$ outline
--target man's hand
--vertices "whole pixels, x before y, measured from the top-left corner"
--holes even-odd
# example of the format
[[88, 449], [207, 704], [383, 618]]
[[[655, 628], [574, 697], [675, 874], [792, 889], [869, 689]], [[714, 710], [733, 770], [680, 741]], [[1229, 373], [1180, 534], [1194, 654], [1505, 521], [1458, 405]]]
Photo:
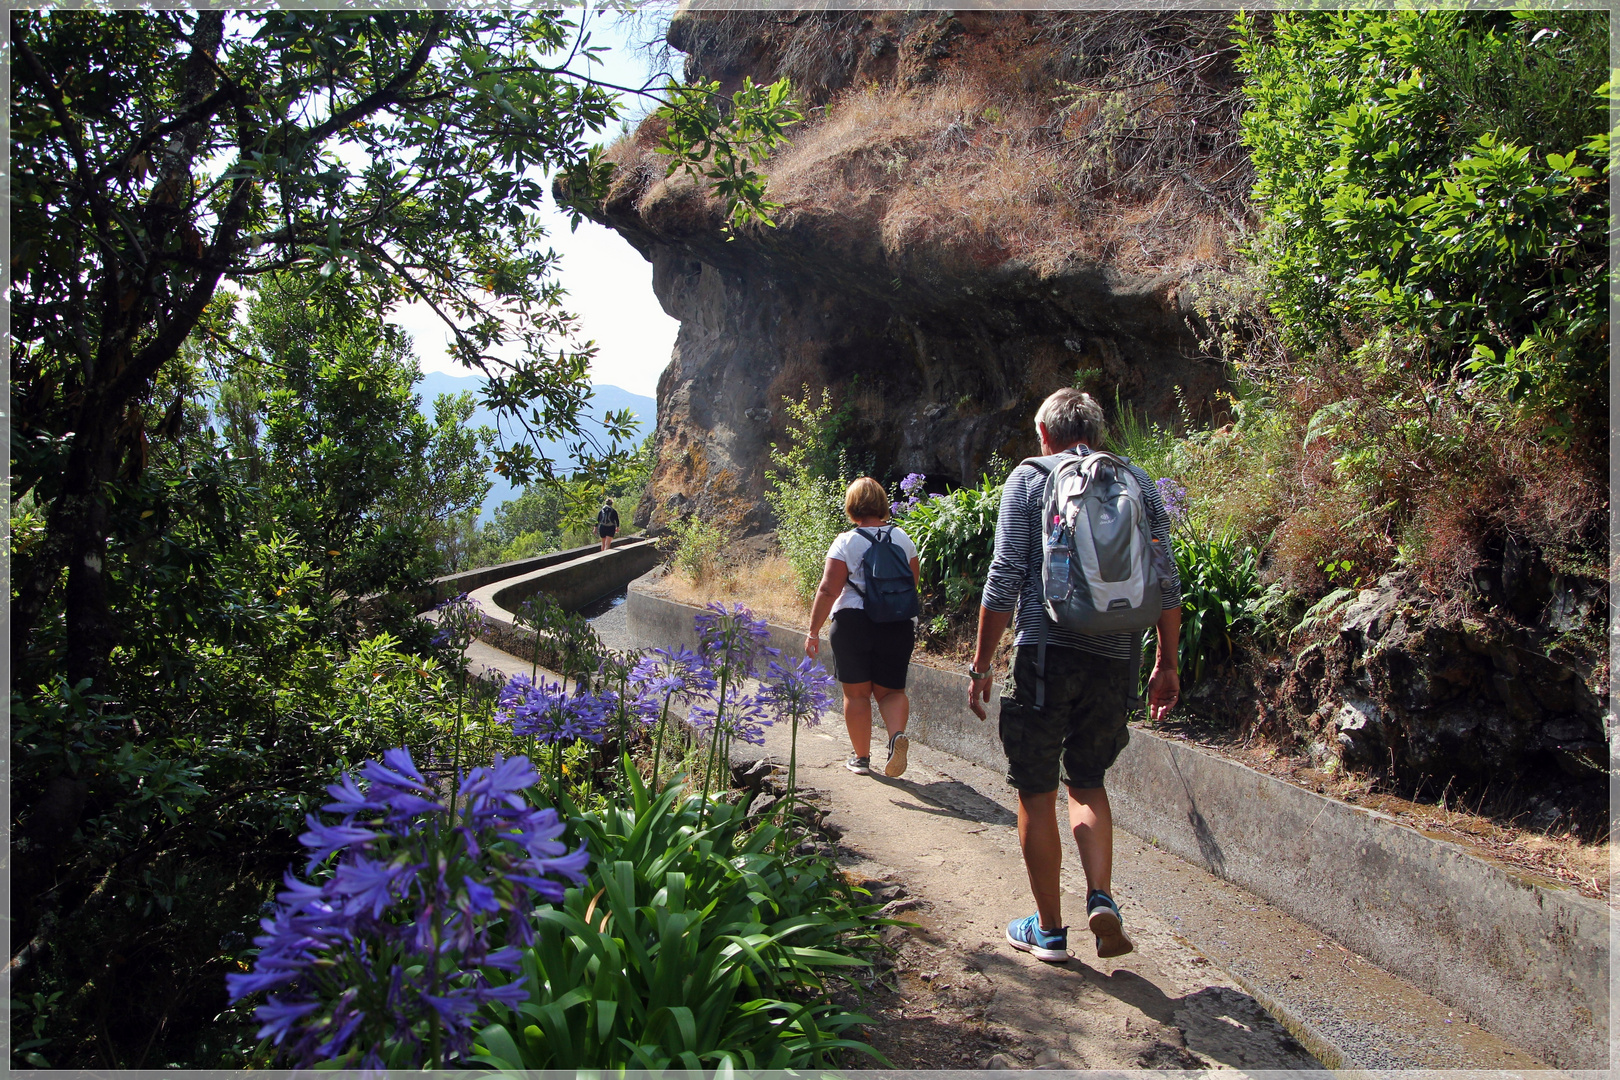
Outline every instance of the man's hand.
[[992, 681], [991, 669], [994, 653], [1013, 615], [1012, 611], [994, 612], [981, 606], [974, 655], [969, 669], [974, 672], [983, 671], [987, 674], [983, 679], [970, 679], [968, 702], [970, 710], [981, 720], [987, 719], [986, 705], [989, 700]]
[[820, 643], [819, 636], [814, 634], [807, 636], [805, 647], [805, 653], [808, 657], [815, 658], [818, 656]]
[[988, 702], [993, 680], [992, 676], [988, 674], [982, 679], [974, 680], [970, 679], [970, 685], [968, 697], [969, 708], [982, 720], [987, 719], [987, 711], [985, 707]]
[[1173, 662], [1170, 666], [1156, 665], [1150, 677], [1148, 687], [1148, 714], [1154, 721], [1166, 718], [1177, 702], [1179, 695], [1179, 677]]

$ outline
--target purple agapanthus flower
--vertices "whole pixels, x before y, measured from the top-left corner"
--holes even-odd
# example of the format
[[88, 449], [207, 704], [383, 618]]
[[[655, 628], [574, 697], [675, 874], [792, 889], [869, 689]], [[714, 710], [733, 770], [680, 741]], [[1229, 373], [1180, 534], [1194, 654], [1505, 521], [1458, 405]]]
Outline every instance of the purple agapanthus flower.
[[720, 701], [718, 692], [712, 693], [700, 704], [695, 705], [689, 710], [688, 721], [696, 728], [757, 745], [763, 745], [765, 738], [764, 728], [771, 725], [773, 721], [766, 708], [767, 703], [760, 693], [745, 693], [736, 685], [726, 687], [724, 702]]
[[794, 664], [784, 665], [774, 660], [768, 666], [765, 685], [760, 695], [762, 701], [772, 713], [777, 723], [819, 725], [822, 713], [833, 706], [835, 681], [819, 662], [807, 657]]
[[1185, 487], [1171, 478], [1166, 477], [1156, 480], [1156, 486], [1170, 521], [1178, 525], [1185, 521], [1187, 512], [1187, 492]]
[[732, 678], [752, 677], [757, 674], [757, 665], [761, 657], [777, 657], [781, 651], [764, 644], [770, 639], [767, 624], [764, 619], [754, 619], [751, 611], [739, 602], [728, 608], [723, 602], [710, 602], [706, 611], [693, 619], [699, 637], [700, 651], [710, 669], [727, 671]]
[[714, 676], [700, 655], [682, 646], [672, 648], [658, 648], [645, 655], [632, 669], [629, 676], [630, 685], [639, 697], [664, 698], [673, 695], [693, 695], [712, 690], [715, 684]]
[[579, 687], [570, 693], [562, 684], [541, 679], [537, 684], [521, 673], [512, 677], [500, 691], [495, 719], [511, 724], [515, 734], [533, 738], [545, 744], [572, 743], [581, 739], [596, 743], [603, 742], [606, 718], [618, 702], [607, 695], [595, 695]]
[[[289, 874], [273, 915], [263, 920], [254, 969], [225, 978], [231, 1001], [274, 990], [256, 1012], [261, 1036], [298, 1068], [338, 1059], [367, 1068], [439, 1066], [464, 1058], [472, 1046], [472, 1017], [483, 1003], [519, 1004], [528, 997], [523, 978], [511, 978], [520, 968], [520, 949], [535, 940], [530, 912], [538, 902], [560, 902], [567, 884], [582, 884], [589, 857], [584, 847], [569, 851], [556, 810], [532, 806], [521, 794], [538, 780], [526, 758], [501, 759], [460, 776], [455, 797], [440, 803], [405, 750], [394, 750], [329, 787], [340, 821], [322, 822], [311, 814], [301, 842], [313, 850], [311, 867], [331, 860], [325, 872], [306, 882]], [[439, 1058], [427, 1062], [431, 1045], [439, 1047]]]
[[918, 505], [925, 493], [926, 474], [912, 472], [900, 481], [899, 488], [904, 497], [890, 503], [891, 516], [900, 517]]

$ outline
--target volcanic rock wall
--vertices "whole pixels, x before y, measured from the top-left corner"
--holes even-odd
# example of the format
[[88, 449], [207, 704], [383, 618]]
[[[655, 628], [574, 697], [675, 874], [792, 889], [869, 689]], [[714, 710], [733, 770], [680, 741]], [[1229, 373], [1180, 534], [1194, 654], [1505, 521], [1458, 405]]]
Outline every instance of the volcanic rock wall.
[[[1231, 197], [1248, 179], [1234, 136], [1223, 15], [738, 13], [678, 14], [669, 30], [670, 43], [688, 55], [687, 77], [717, 78], [725, 89], [790, 75], [809, 116], [767, 166], [779, 226], [725, 231], [722, 207], [685, 176], [665, 177], [656, 118], [609, 151], [617, 166], [610, 195], [588, 212], [623, 235], [653, 264], [655, 293], [682, 328], [658, 389], [657, 466], [636, 523], [657, 526], [693, 511], [751, 532], [773, 525], [762, 499], [770, 444], [785, 437], [783, 399], [827, 387], [848, 418], [841, 433], [856, 460], [869, 462], [880, 477], [923, 471], [935, 486], [974, 482], [993, 451], [1013, 461], [1036, 451], [1032, 413], [1047, 393], [1077, 380], [1109, 404], [1117, 397], [1159, 420], [1174, 421], [1179, 387], [1196, 412], [1221, 384], [1221, 366], [1199, 355], [1192, 286], [1229, 259], [1230, 235], [1244, 224]], [[1144, 97], [1099, 88], [1136, 66], [1181, 63], [1183, 83]], [[1164, 115], [1144, 135], [1116, 115], [1124, 105]], [[1197, 130], [1199, 110], [1215, 121]]]

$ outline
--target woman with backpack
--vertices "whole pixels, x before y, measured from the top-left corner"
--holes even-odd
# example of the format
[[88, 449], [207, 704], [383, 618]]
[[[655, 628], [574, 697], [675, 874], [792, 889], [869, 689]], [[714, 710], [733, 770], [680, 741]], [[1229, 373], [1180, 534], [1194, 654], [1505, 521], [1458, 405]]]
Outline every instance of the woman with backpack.
[[853, 751], [845, 766], [856, 774], [871, 774], [872, 700], [875, 696], [888, 738], [887, 776], [900, 777], [906, 768], [909, 703], [904, 689], [915, 636], [913, 618], [918, 612], [918, 554], [914, 543], [897, 525], [889, 524], [890, 504], [886, 491], [874, 478], [862, 477], [850, 485], [845, 498], [845, 514], [856, 527], [839, 535], [831, 545], [813, 604], [805, 652], [812, 657], [819, 655], [819, 631], [831, 613], [834, 625], [830, 635], [837, 676], [843, 687], [845, 720]]
[[609, 549], [620, 523], [619, 515], [610, 498], [606, 499], [597, 517], [597, 532], [600, 539], [600, 551], [605, 552]]

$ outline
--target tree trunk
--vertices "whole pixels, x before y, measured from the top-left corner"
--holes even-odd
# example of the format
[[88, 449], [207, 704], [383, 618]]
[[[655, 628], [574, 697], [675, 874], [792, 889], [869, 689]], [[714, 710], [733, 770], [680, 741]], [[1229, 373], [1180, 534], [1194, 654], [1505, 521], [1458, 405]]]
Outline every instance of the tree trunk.
[[113, 478], [119, 457], [111, 423], [87, 424], [76, 433], [51, 528], [66, 539], [68, 573], [64, 601], [67, 633], [65, 667], [70, 686], [88, 678], [98, 684], [105, 673], [105, 664], [119, 637], [110, 607], [106, 576], [106, 562], [109, 513], [106, 485]]
[[[70, 684], [103, 678], [108, 657], [118, 641], [118, 628], [110, 608], [106, 566], [109, 513], [107, 484], [113, 480], [122, 454], [118, 431], [129, 407], [147, 393], [160, 367], [177, 352], [217, 285], [219, 269], [203, 270], [183, 303], [158, 322], [156, 337], [135, 351], [136, 337], [153, 322], [151, 276], [160, 262], [153, 257], [163, 250], [184, 214], [192, 164], [211, 120], [205, 117], [176, 133], [160, 153], [160, 174], [148, 204], [148, 234], [141, 242], [145, 249], [134, 263], [146, 267], [146, 280], [118, 282], [118, 260], [105, 263], [101, 336], [93, 369], [73, 421], [72, 443], [65, 464], [61, 491], [47, 515], [47, 537], [19, 587], [17, 618], [12, 625], [14, 673], [20, 674], [38, 618], [55, 587], [64, 561], [68, 570], [64, 601], [67, 637], [65, 667]], [[218, 84], [214, 59], [223, 37], [223, 12], [199, 13], [184, 68], [177, 112], [203, 101]], [[233, 199], [216, 242], [231, 243], [240, 216], [239, 197]], [[140, 299], [126, 312], [116, 298], [132, 289]]]

